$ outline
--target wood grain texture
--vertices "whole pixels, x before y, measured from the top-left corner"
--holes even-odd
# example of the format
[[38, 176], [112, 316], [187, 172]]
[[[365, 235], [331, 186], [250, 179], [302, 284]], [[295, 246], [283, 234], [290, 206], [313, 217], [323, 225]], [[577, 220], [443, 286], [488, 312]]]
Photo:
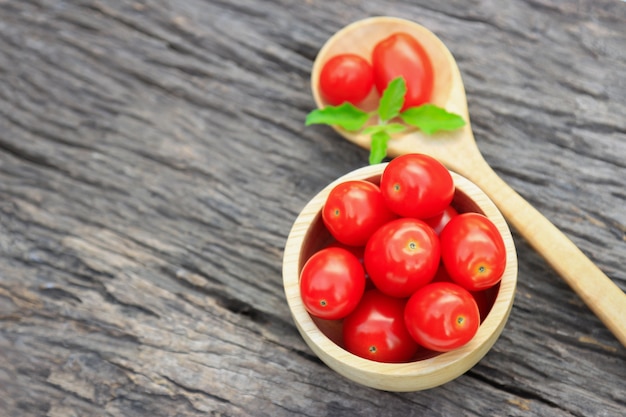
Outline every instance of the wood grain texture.
[[104, 1], [25, 0], [0, 2], [0, 416], [227, 416], [455, 415], [620, 416], [626, 413], [626, 350], [547, 264], [513, 231], [520, 263], [517, 294], [507, 327], [491, 351], [466, 375], [437, 389], [416, 393], [393, 394], [361, 387], [333, 373], [310, 352], [291, 321], [282, 286], [281, 267], [284, 243], [293, 221], [307, 201], [333, 179], [367, 163], [367, 153], [324, 126], [304, 128], [304, 117], [314, 106], [308, 79], [318, 48], [340, 27], [367, 16], [390, 15], [416, 20], [440, 36], [457, 59], [465, 84], [474, 133], [480, 149], [496, 172], [576, 243], [622, 290], [626, 290], [624, 262], [626, 251], [626, 48], [626, 3], [616, 0], [446, 1], [333, 2], [276, 0]]

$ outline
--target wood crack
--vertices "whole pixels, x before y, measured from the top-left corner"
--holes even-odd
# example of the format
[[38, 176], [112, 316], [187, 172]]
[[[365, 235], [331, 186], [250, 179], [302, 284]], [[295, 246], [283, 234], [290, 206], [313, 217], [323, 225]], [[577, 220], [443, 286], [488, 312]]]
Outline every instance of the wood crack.
[[473, 370], [470, 370], [465, 374], [479, 381], [489, 385], [499, 390], [524, 399], [532, 401], [537, 401], [550, 407], [551, 408], [557, 409], [570, 415], [576, 417], [585, 417], [584, 414], [574, 412], [545, 397], [534, 391], [518, 386], [497, 382]]

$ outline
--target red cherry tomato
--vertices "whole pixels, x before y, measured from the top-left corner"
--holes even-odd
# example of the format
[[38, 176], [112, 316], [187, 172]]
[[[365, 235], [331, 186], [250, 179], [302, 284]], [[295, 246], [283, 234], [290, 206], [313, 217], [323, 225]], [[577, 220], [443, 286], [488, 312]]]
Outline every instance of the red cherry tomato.
[[461, 347], [470, 341], [477, 332], [480, 322], [480, 316], [478, 307], [472, 295], [466, 290], [455, 283], [443, 282], [436, 282], [424, 286], [409, 298], [405, 310], [405, 321], [408, 331], [417, 343], [431, 350], [445, 352]]
[[322, 218], [327, 229], [336, 240], [347, 245], [358, 246], [364, 246], [369, 238], [377, 229], [396, 216], [387, 208], [379, 187], [371, 182], [360, 180], [342, 182], [334, 187], [329, 194], [322, 210]]
[[423, 104], [430, 101], [433, 88], [434, 72], [432, 64], [426, 51], [418, 41], [407, 33], [396, 33], [378, 43], [373, 50], [372, 61], [374, 80], [378, 92], [382, 94], [389, 83], [395, 78], [402, 76], [406, 82], [407, 90], [402, 110]]
[[343, 318], [355, 309], [364, 293], [365, 283], [365, 277], [364, 270], [359, 260], [350, 252], [341, 248], [326, 248], [317, 252], [310, 257], [302, 268], [300, 279], [300, 286], [301, 296], [305, 307], [310, 314], [323, 319], [334, 320]]
[[325, 63], [320, 74], [320, 90], [324, 99], [332, 105], [339, 105], [346, 101], [356, 105], [366, 98], [374, 85], [373, 71], [371, 66], [363, 57], [353, 54], [341, 54], [335, 56]]
[[407, 362], [415, 355], [418, 346], [409, 333], [404, 322], [404, 312], [406, 300], [388, 296], [375, 289], [366, 292], [357, 308], [344, 320], [343, 329], [343, 339], [346, 350], [361, 357], [380, 362]]
[[[481, 324], [493, 307], [493, 306], [499, 290], [499, 285], [495, 285], [482, 291], [470, 291], [476, 302], [479, 309]], [[436, 274], [431, 283], [438, 282], [454, 282], [447, 272], [443, 263], [441, 263]]]
[[438, 215], [450, 204], [454, 196], [455, 189], [453, 180], [450, 173], [441, 162], [427, 155], [421, 154], [405, 154], [391, 160], [382, 173], [380, 184], [380, 188], [388, 207], [394, 212], [402, 216], [424, 219]]
[[409, 218], [400, 218], [387, 223], [378, 229], [369, 240], [366, 246], [364, 254], [364, 261], [367, 272], [375, 286], [385, 294], [396, 297], [407, 297], [432, 280], [437, 270], [440, 260], [440, 247], [438, 238], [433, 229], [421, 220]]
[[439, 235], [442, 252], [442, 260], [452, 280], [470, 291], [480, 291], [493, 286], [501, 280], [506, 266], [506, 251], [503, 239], [495, 225], [484, 215], [477, 213], [462, 213], [450, 220]]
[[439, 214], [423, 220], [431, 226], [438, 236], [445, 226], [448, 222], [452, 218], [459, 214], [453, 206], [449, 205]]

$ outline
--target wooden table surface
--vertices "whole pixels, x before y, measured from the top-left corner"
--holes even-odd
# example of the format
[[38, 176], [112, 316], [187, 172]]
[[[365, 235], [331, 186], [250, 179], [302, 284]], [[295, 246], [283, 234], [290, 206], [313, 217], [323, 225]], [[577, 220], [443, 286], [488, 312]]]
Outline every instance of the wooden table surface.
[[626, 416], [626, 350], [517, 232], [513, 231], [519, 259], [519, 280], [514, 307], [504, 332], [491, 351], [472, 370], [450, 383], [427, 391], [397, 394], [362, 387], [334, 373], [307, 348], [290, 317], [282, 286], [281, 268], [284, 243], [295, 217], [310, 198], [332, 180], [367, 163], [367, 153], [324, 126], [304, 127], [304, 117], [314, 106], [308, 79], [316, 52], [333, 33], [348, 23], [374, 15], [400, 16], [421, 23], [442, 38], [457, 59], [466, 87], [473, 130], [482, 153], [498, 174], [561, 229], [624, 291], [626, 282], [626, 3], [616, 0], [432, 1], [144, 0], [0, 1], [0, 416], [356, 416]]

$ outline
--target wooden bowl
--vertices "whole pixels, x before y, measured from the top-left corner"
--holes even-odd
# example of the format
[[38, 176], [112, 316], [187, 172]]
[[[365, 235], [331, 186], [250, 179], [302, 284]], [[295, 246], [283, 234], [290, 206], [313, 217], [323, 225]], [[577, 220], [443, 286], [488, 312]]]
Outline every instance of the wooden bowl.
[[338, 373], [351, 380], [369, 387], [389, 391], [418, 391], [438, 386], [454, 379], [472, 368], [490, 349], [501, 333], [511, 311], [517, 279], [517, 259], [514, 243], [507, 223], [492, 201], [474, 183], [451, 171], [456, 189], [452, 205], [460, 212], [474, 211], [484, 214], [496, 225], [504, 240], [507, 253], [507, 265], [496, 295], [492, 308], [480, 326], [476, 335], [468, 344], [456, 350], [445, 353], [421, 353], [413, 361], [405, 363], [381, 363], [365, 359], [352, 354], [341, 347], [340, 322], [331, 322], [315, 319], [306, 311], [300, 294], [299, 281], [300, 271], [308, 258], [328, 243], [331, 238], [323, 223], [321, 210], [330, 191], [337, 184], [348, 180], [361, 179], [378, 183], [386, 163], [359, 168], [339, 178], [328, 185], [307, 204], [294, 222], [285, 246], [283, 262], [283, 283], [287, 301], [297, 328], [307, 344], [321, 360]]

